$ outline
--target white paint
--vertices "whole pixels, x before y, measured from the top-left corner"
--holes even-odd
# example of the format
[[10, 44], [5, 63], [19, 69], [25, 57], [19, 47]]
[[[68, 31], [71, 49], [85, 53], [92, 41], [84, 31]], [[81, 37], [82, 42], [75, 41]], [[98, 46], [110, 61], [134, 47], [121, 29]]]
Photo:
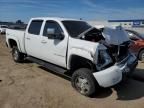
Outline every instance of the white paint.
[[[10, 46], [8, 40], [11, 39], [15, 40], [17, 42], [20, 52], [27, 54], [46, 61], [63, 67], [69, 69], [70, 67], [70, 62], [72, 55], [76, 55], [87, 59], [91, 61], [96, 63], [96, 61], [94, 61], [94, 55], [97, 61], [98, 55], [98, 50], [103, 50], [107, 48], [103, 46], [104, 45], [98, 43], [77, 39], [70, 37], [67, 31], [62, 23], [62, 21], [67, 20], [80, 21], [78, 20], [71, 19], [53, 18], [32, 18], [29, 23], [25, 32], [24, 31], [12, 30], [8, 29], [6, 35], [6, 41], [8, 44], [8, 46]], [[122, 68], [119, 66], [118, 66], [115, 65], [111, 67], [99, 72], [96, 72], [93, 74], [100, 86], [104, 87], [108, 87], [116, 84], [121, 81], [122, 77]], [[52, 20], [57, 22], [59, 24], [63, 31], [65, 38], [62, 40], [57, 40], [49, 39], [46, 37], [42, 36], [43, 31], [45, 23], [45, 22], [49, 20]], [[38, 20], [39, 19], [44, 21], [42, 25], [40, 33], [38, 36], [31, 34], [28, 33], [28, 29], [32, 20], [36, 20], [34, 19]], [[123, 67], [124, 70], [127, 67]], [[67, 59], [66, 57], [67, 54]], [[66, 63], [67, 61], [67, 65]]]
[[98, 83], [101, 87], [109, 87], [114, 85], [118, 83], [122, 80], [122, 70], [121, 72], [120, 67], [116, 66], [112, 66], [112, 67], [105, 69], [105, 70], [93, 73], [93, 74], [96, 79]]

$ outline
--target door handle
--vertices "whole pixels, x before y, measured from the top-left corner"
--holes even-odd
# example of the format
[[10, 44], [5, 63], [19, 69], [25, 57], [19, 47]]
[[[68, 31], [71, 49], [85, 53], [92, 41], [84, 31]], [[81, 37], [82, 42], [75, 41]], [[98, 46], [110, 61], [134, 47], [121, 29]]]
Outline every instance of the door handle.
[[30, 40], [30, 38], [28, 37], [25, 39]]
[[40, 42], [44, 44], [48, 43], [44, 40], [42, 41]]

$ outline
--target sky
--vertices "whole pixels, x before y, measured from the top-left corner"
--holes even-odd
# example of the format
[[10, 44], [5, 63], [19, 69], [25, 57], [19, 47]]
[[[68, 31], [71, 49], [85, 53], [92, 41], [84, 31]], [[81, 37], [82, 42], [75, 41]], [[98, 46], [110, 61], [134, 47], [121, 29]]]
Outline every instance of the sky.
[[14, 22], [19, 19], [27, 23], [30, 18], [33, 17], [62, 17], [79, 19], [81, 18], [85, 20], [103, 20], [122, 19], [144, 19], [144, 0], [0, 0], [0, 21], [12, 21]]

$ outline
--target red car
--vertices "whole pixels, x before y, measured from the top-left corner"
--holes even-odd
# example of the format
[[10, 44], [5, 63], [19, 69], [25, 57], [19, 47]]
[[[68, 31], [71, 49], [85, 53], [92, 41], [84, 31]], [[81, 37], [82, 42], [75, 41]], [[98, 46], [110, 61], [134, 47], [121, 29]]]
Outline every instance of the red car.
[[136, 54], [139, 60], [144, 61], [144, 35], [141, 34], [135, 31], [131, 30], [125, 30], [128, 32], [129, 38], [135, 43], [131, 45], [131, 51]]

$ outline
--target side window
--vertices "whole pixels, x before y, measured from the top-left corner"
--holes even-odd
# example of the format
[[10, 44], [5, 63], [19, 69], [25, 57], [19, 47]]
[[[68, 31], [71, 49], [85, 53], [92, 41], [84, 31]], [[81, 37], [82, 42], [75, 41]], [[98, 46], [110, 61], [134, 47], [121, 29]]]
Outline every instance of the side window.
[[33, 20], [30, 25], [28, 31], [30, 33], [35, 35], [39, 35], [40, 33], [41, 28], [43, 21], [41, 20]]
[[55, 34], [59, 34], [63, 31], [62, 30], [60, 26], [57, 22], [53, 21], [46, 21], [45, 28], [44, 26], [43, 36], [47, 36], [47, 30], [48, 28], [52, 28], [55, 29]]

